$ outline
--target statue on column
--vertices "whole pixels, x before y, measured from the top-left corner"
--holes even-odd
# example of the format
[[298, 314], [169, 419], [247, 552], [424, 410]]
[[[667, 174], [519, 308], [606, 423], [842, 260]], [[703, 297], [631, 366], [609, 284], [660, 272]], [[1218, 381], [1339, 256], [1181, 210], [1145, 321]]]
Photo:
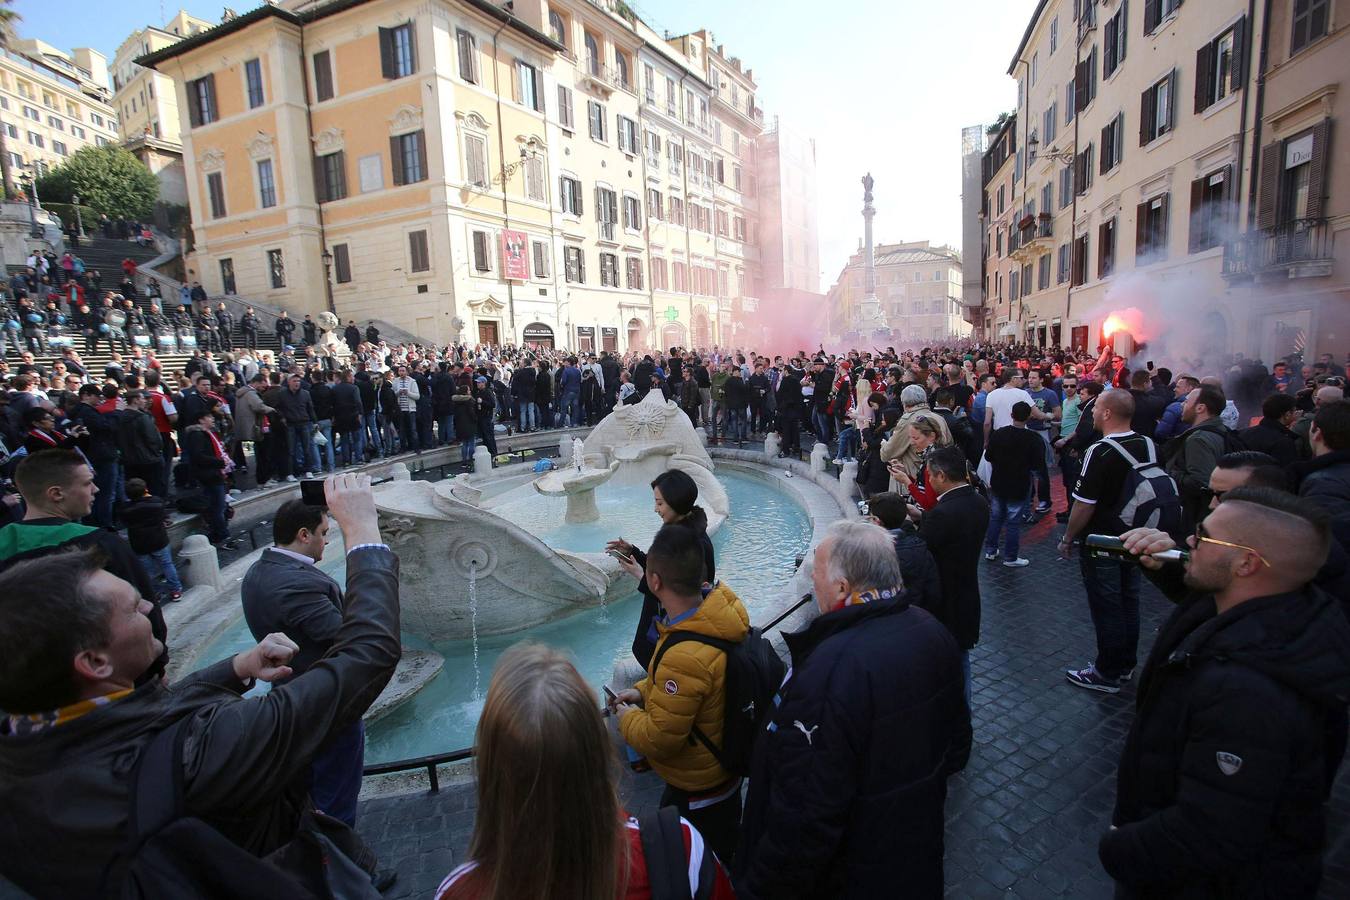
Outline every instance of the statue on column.
[[874, 180], [869, 171], [861, 180], [864, 190], [864, 200], [865, 204], [871, 204], [873, 197], [872, 191], [874, 183]]

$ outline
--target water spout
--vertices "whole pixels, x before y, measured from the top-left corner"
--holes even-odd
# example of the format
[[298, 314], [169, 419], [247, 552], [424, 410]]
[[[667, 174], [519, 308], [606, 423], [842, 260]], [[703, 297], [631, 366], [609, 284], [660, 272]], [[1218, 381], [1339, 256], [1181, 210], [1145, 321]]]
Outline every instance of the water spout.
[[474, 683], [472, 698], [475, 703], [481, 701], [479, 651], [477, 621], [477, 594], [476, 590], [477, 566], [476, 561], [469, 561], [468, 566], [468, 576], [467, 580], [471, 625]]

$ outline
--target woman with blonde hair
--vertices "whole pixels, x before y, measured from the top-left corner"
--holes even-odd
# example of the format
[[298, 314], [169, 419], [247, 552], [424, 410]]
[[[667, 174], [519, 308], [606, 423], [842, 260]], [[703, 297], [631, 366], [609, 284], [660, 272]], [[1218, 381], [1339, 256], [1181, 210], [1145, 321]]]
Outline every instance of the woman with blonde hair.
[[670, 811], [639, 824], [622, 810], [617, 791], [618, 760], [596, 698], [571, 663], [562, 655], [539, 644], [518, 644], [502, 655], [494, 672], [476, 734], [477, 809], [468, 861], [452, 871], [440, 885], [435, 900], [608, 900], [649, 900], [653, 895], [647, 867], [651, 858], [653, 875], [677, 873], [691, 896], [727, 900], [734, 896], [728, 878], [696, 829]]
[[927, 462], [935, 448], [952, 445], [950, 432], [945, 429], [941, 420], [929, 413], [921, 413], [913, 418], [909, 424], [910, 444], [917, 452], [919, 465], [917, 473], [912, 479], [899, 460], [892, 460], [888, 468], [893, 479], [902, 491], [907, 491], [913, 502], [925, 511], [932, 508], [939, 498], [928, 485]]

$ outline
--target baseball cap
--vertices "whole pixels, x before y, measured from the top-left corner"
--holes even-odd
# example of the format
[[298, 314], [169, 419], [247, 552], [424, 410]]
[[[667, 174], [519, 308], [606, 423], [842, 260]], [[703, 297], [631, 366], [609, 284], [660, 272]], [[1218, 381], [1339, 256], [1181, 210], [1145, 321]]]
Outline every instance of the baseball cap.
[[488, 379], [484, 376], [479, 376], [475, 377], [475, 382], [480, 383], [487, 383]]

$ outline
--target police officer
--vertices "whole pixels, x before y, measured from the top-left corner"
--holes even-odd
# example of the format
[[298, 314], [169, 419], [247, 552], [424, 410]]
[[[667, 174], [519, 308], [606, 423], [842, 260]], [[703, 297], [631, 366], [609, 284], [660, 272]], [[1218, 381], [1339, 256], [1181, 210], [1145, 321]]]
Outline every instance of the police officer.
[[193, 333], [193, 323], [189, 306], [183, 305], [175, 311], [172, 318], [175, 334], [177, 350], [181, 353], [184, 349], [183, 336]]
[[252, 350], [256, 350], [258, 346], [258, 334], [260, 322], [252, 307], [247, 307], [245, 312], [241, 319], [240, 326], [244, 339], [245, 345]]
[[219, 302], [215, 314], [219, 338], [222, 350], [233, 351], [233, 336], [234, 322], [232, 314], [228, 311], [224, 302]]
[[219, 334], [217, 321], [213, 312], [207, 307], [203, 307], [197, 318], [197, 338], [200, 349], [219, 350]]
[[302, 323], [303, 338], [305, 345], [315, 345], [317, 342], [317, 325], [309, 314], [306, 314]]
[[290, 319], [286, 311], [282, 310], [275, 324], [275, 333], [278, 341], [283, 347], [292, 343], [292, 336], [295, 329], [295, 325], [294, 321]]

